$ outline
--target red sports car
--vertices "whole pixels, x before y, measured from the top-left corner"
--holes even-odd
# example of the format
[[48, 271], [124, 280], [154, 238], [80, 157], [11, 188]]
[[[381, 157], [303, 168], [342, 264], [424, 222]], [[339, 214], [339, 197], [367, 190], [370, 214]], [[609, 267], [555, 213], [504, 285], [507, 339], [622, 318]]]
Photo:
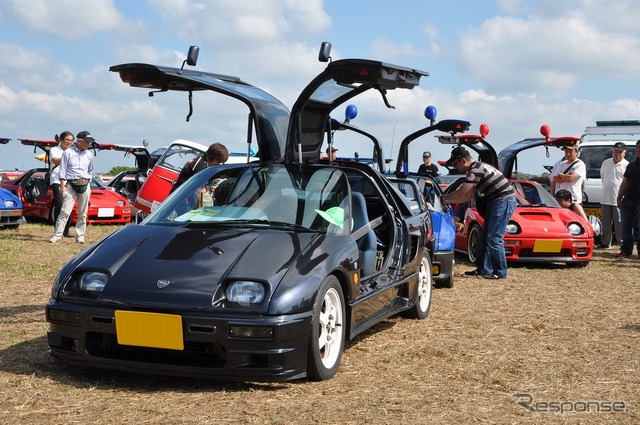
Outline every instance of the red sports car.
[[[526, 139], [506, 148], [496, 156], [495, 151], [485, 140], [483, 136], [465, 135], [456, 136], [456, 144], [463, 145], [479, 154], [480, 160], [498, 167], [512, 182], [516, 190], [518, 205], [508, 224], [504, 239], [507, 261], [528, 262], [562, 262], [573, 265], [586, 266], [593, 256], [594, 233], [590, 224], [571, 210], [561, 207], [541, 184], [533, 181], [510, 178], [517, 153], [530, 147], [543, 145], [558, 148], [575, 143], [580, 139], [571, 137], [532, 139]], [[475, 262], [478, 256], [480, 230], [483, 224], [483, 220], [474, 205], [469, 205], [464, 214], [463, 229], [456, 233], [455, 251], [467, 254], [470, 261]], [[456, 189], [465, 179], [461, 178], [449, 186], [446, 191], [448, 193]], [[451, 143], [451, 136], [443, 143]], [[456, 208], [466, 208], [459, 204]], [[477, 141], [478, 136], [483, 142]]]

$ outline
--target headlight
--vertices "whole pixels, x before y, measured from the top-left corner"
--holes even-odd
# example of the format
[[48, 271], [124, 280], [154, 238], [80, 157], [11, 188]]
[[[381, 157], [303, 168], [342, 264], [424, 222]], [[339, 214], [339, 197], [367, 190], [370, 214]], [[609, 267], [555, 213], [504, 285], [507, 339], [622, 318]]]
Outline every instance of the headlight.
[[12, 200], [6, 200], [4, 201], [5, 207], [12, 208], [16, 206], [15, 202]]
[[582, 234], [583, 233], [583, 229], [582, 228], [579, 224], [575, 223], [570, 223], [567, 227], [568, 230], [571, 235], [577, 236]]
[[520, 228], [517, 224], [513, 222], [509, 222], [507, 226], [506, 227], [506, 233], [511, 234], [516, 234], [520, 233]]
[[107, 282], [109, 277], [106, 273], [98, 272], [85, 272], [80, 276], [78, 288], [79, 290], [93, 292], [101, 292], [104, 288]]
[[253, 281], [233, 281], [226, 286], [225, 294], [228, 301], [239, 304], [243, 306], [248, 306], [254, 304], [258, 304], [264, 300], [266, 291], [265, 290], [265, 286], [261, 283]]
[[117, 204], [119, 207], [123, 207], [125, 206], [125, 202], [123, 200], [119, 200], [118, 199]]

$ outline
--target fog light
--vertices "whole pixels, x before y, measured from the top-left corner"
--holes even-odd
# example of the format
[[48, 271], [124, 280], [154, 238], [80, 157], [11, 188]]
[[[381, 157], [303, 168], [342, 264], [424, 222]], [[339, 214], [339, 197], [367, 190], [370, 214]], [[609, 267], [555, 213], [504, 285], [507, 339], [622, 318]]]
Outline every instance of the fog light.
[[234, 338], [243, 338], [266, 339], [272, 339], [273, 337], [274, 331], [272, 327], [260, 327], [238, 326], [229, 326], [229, 337]]
[[440, 264], [435, 263], [433, 264], [432, 265], [432, 275], [436, 276], [440, 275]]
[[48, 309], [48, 320], [51, 322], [60, 322], [71, 323], [76, 324], [80, 322], [80, 314], [76, 312], [59, 310], [55, 309]]

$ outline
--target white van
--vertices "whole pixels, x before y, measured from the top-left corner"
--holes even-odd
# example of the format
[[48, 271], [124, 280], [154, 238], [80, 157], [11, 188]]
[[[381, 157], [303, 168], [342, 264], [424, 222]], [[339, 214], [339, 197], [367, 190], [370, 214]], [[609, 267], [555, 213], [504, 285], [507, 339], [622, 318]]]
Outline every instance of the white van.
[[578, 157], [585, 163], [587, 173], [583, 189], [583, 207], [587, 215], [591, 214], [601, 217], [601, 210], [600, 205], [602, 190], [602, 183], [600, 177], [600, 167], [604, 160], [612, 157], [613, 145], [621, 141], [627, 145], [627, 154], [625, 158], [630, 162], [635, 160], [635, 145], [640, 136], [640, 120], [629, 120], [627, 121], [597, 121], [595, 126], [588, 126], [581, 138]]

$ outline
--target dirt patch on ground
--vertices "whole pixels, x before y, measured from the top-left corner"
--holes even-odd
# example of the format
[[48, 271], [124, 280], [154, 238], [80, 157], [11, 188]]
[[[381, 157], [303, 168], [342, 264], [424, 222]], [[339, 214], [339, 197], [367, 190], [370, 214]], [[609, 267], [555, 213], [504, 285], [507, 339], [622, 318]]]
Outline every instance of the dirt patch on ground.
[[[27, 224], [14, 231], [0, 231], [0, 423], [77, 423], [217, 423], [283, 424], [296, 423], [346, 424], [483, 423], [640, 423], [640, 259], [615, 260], [615, 250], [597, 252], [592, 262], [585, 268], [569, 268], [563, 265], [510, 267], [508, 280], [496, 282], [462, 275], [472, 267], [458, 257], [454, 289], [435, 289], [430, 316], [424, 321], [390, 318], [348, 344], [337, 377], [326, 382], [260, 383], [233, 383], [133, 375], [61, 366], [47, 355], [44, 310], [55, 275], [61, 266], [83, 247], [68, 239], [49, 245], [51, 226]], [[89, 244], [117, 228], [94, 226], [88, 228], [87, 237]]]

